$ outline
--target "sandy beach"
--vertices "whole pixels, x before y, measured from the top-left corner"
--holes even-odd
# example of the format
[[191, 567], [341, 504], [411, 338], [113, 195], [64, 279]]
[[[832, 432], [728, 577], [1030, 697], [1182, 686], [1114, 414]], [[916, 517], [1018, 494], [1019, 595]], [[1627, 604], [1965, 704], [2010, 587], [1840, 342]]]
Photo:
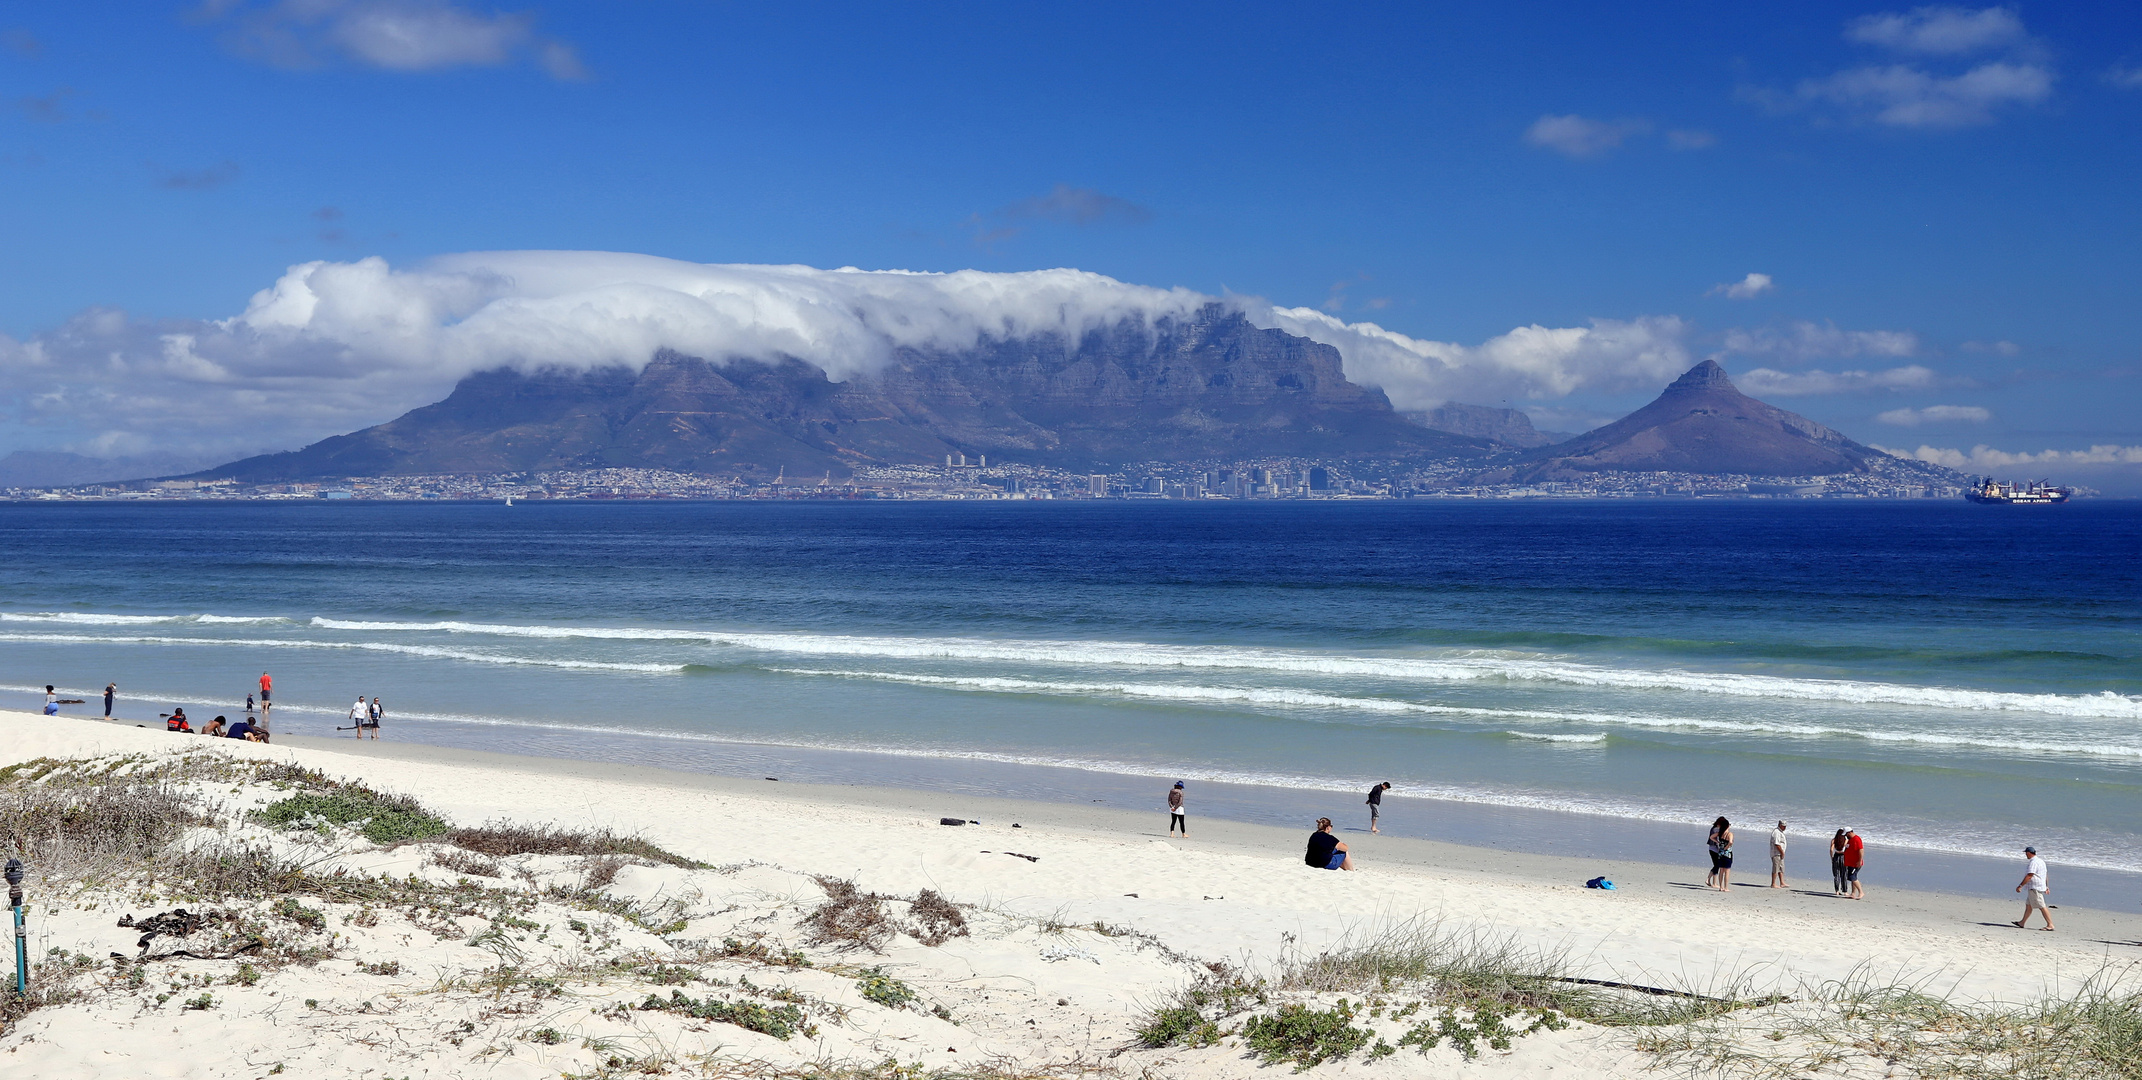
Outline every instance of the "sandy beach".
[[[1138, 1032], [1173, 994], [1216, 973], [1275, 974], [1293, 960], [1355, 947], [1397, 926], [1563, 954], [1567, 975], [1658, 988], [1794, 998], [1832, 980], [1909, 980], [1956, 1003], [2024, 1002], [2064, 992], [2142, 957], [2142, 916], [2062, 907], [2058, 932], [2017, 931], [2013, 881], [1988, 881], [1984, 899], [1872, 889], [1864, 902], [1830, 897], [1821, 852], [1794, 848], [1793, 890], [1738, 887], [1729, 896], [1702, 889], [1702, 868], [1581, 861], [1346, 833], [1361, 869], [1335, 874], [1301, 864], [1307, 832], [1192, 818], [1192, 839], [1167, 838], [1159, 788], [1150, 814], [876, 788], [832, 787], [396, 744], [285, 738], [273, 747], [162, 732], [77, 717], [0, 713], [0, 763], [98, 760], [119, 775], [186, 760], [217, 807], [187, 841], [265, 843], [310, 867], [307, 873], [427, 883], [493, 899], [462, 901], [461, 912], [307, 898], [295, 931], [273, 898], [202, 898], [173, 883], [114, 879], [47, 884], [34, 864], [28, 886], [31, 950], [43, 973], [78, 957], [74, 1000], [33, 1010], [1, 1039], [11, 1066], [36, 1076], [590, 1076], [673, 1070], [679, 1075], [836, 1075], [841, 1068], [972, 1069], [1009, 1075], [1246, 1076], [1267, 1068], [1235, 1036], [1206, 1045], [1142, 1046]], [[643, 838], [709, 870], [614, 859], [598, 889], [585, 858], [529, 853], [476, 859], [439, 843], [373, 844], [347, 827], [278, 831], [247, 818], [288, 793], [228, 769], [292, 764], [336, 780], [410, 797], [457, 826], [512, 822]], [[1632, 1029], [1576, 1022], [1467, 1057], [1451, 1044], [1317, 1064], [1314, 1070], [1439, 1075], [1636, 1076], [1657, 1065]], [[233, 959], [136, 960], [136, 932], [114, 924], [191, 902], [294, 932], [308, 931], [297, 961], [251, 965], [236, 978]], [[893, 930], [868, 944], [812, 938], [824, 881], [879, 895]], [[653, 1000], [785, 1002], [801, 1011], [785, 1039], [694, 1006], [642, 1007]], [[1385, 984], [1361, 1025], [1397, 1042], [1402, 988]], [[964, 912], [964, 934], [928, 934], [927, 889]], [[1759, 837], [1743, 835], [1740, 882], [1768, 880]], [[1584, 889], [1586, 877], [1609, 873], [1616, 891]], [[904, 993], [862, 993], [889, 976]]]

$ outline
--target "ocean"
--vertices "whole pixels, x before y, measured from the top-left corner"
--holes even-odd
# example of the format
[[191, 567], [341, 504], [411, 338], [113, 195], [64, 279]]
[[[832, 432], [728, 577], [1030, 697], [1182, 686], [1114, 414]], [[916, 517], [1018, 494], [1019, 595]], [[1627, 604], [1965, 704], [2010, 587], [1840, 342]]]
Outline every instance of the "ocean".
[[2101, 500], [2041, 508], [1849, 501], [1414, 501], [1369, 502], [16, 504], [0, 508], [0, 705], [33, 707], [47, 682], [92, 703], [115, 680], [121, 718], [152, 725], [173, 706], [236, 717], [263, 669], [275, 675], [277, 734], [335, 736], [353, 697], [382, 698], [390, 739], [803, 780], [888, 784], [1155, 809], [1173, 780], [1188, 781], [1193, 812], [1291, 823], [1321, 811], [1356, 827], [1364, 789], [1388, 779], [1393, 830], [1495, 845], [1688, 860], [1717, 814], [1742, 822], [1748, 856], [1771, 821], [1792, 821], [1806, 879], [1827, 881], [1817, 853], [1832, 828], [1855, 826], [1878, 854], [2011, 860], [2031, 842], [2111, 897], [2141, 881], [2142, 789], [2142, 504]]

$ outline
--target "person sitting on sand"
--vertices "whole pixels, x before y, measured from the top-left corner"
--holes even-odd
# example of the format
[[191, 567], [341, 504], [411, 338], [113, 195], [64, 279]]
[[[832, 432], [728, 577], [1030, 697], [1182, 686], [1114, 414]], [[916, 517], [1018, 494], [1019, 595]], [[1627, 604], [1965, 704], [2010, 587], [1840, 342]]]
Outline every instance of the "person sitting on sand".
[[1309, 838], [1304, 864], [1315, 868], [1334, 870], [1354, 870], [1347, 846], [1332, 833], [1333, 822], [1327, 817], [1317, 818], [1317, 829]]
[[182, 708], [175, 708], [167, 718], [167, 731], [175, 732], [194, 733]]
[[218, 715], [212, 720], [207, 728], [201, 733], [213, 737], [222, 737], [226, 735], [226, 716]]
[[230, 725], [225, 734], [228, 738], [247, 739], [251, 738], [255, 730], [252, 721], [242, 719], [237, 723]]

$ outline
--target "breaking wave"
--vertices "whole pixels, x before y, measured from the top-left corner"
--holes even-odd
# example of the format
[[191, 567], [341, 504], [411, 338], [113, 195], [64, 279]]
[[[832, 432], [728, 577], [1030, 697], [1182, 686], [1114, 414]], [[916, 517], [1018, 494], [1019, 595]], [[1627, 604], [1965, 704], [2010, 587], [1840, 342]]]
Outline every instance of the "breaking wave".
[[540, 638], [694, 642], [781, 654], [917, 660], [996, 661], [1020, 664], [1143, 669], [1229, 669], [1271, 673], [1452, 683], [1549, 683], [1591, 688], [1657, 691], [1851, 705], [1889, 705], [1951, 710], [2006, 711], [2142, 721], [2142, 699], [2108, 692], [2074, 695], [2017, 693], [1928, 686], [1695, 671], [1627, 669], [1504, 655], [1462, 655], [1430, 658], [1360, 656], [1271, 649], [1097, 641], [1007, 640], [709, 631], [673, 629], [536, 626], [458, 622], [387, 622], [316, 619], [310, 625], [325, 629], [377, 632], [430, 632]]

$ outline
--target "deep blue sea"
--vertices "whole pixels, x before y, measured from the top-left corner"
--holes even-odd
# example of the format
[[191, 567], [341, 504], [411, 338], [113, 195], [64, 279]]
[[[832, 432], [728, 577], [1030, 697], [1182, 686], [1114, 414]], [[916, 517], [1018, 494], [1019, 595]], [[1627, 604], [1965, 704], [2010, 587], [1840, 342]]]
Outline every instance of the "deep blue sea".
[[1428, 806], [1572, 812], [1591, 822], [1791, 821], [1813, 851], [1829, 829], [1852, 824], [1885, 849], [2006, 856], [2031, 841], [2069, 865], [2142, 871], [2142, 503], [2097, 501], [2040, 509], [1929, 503], [1642, 501], [1583, 502], [1165, 503], [48, 504], [0, 506], [0, 663], [6, 704], [28, 705], [46, 682], [89, 700], [116, 680], [122, 717], [233, 714], [263, 669], [275, 673], [278, 733], [331, 734], [358, 693], [383, 699], [391, 739], [729, 771], [783, 768], [791, 778], [985, 786], [1004, 795], [1073, 799], [1192, 781], [1241, 806], [1258, 790], [1355, 809], [1372, 779]]

